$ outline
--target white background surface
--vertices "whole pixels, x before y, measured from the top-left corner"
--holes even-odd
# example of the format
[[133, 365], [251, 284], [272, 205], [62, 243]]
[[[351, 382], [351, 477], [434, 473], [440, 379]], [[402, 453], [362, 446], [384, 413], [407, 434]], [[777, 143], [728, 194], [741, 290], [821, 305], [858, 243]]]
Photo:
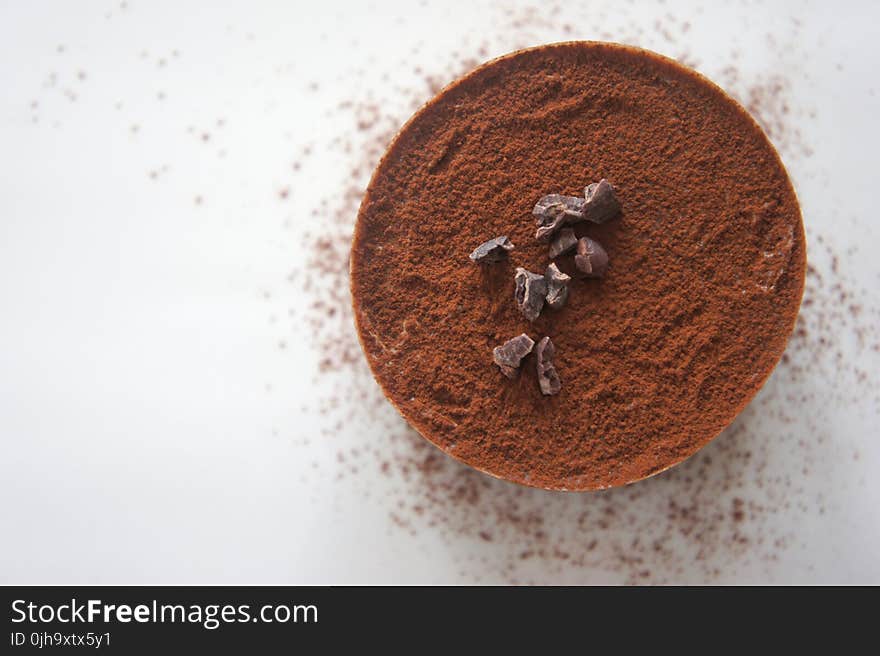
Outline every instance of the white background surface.
[[[333, 476], [340, 443], [384, 445], [374, 418], [347, 424], [331, 440], [320, 435], [320, 403], [332, 383], [315, 377], [319, 355], [305, 336], [309, 326], [282, 317], [303, 300], [285, 277], [303, 262], [301, 239], [316, 201], [347, 185], [338, 150], [323, 152], [319, 145], [352, 131], [351, 119], [326, 111], [344, 99], [373, 97], [390, 121], [400, 123], [411, 110], [397, 88], [417, 83], [416, 67], [449, 82], [451, 49], [483, 60], [521, 46], [577, 38], [603, 38], [640, 44], [676, 57], [687, 51], [701, 71], [721, 81], [725, 67], [735, 60], [742, 90], [753, 81], [786, 77], [787, 127], [777, 142], [799, 191], [809, 235], [832, 234], [846, 279], [860, 281], [865, 308], [877, 307], [879, 286], [875, 199], [880, 105], [876, 91], [878, 3], [630, 3], [566, 3], [562, 14], [574, 29], [509, 2], [527, 26], [517, 31], [495, 3], [326, 3], [2, 2], [0, 15], [0, 583], [278, 583], [503, 582], [514, 579], [551, 583], [618, 582], [629, 577], [601, 563], [577, 570], [534, 562], [513, 577], [491, 568], [503, 546], [425, 528], [414, 535], [393, 525], [386, 487], [399, 484], [371, 468], [354, 479]], [[831, 359], [798, 384], [818, 392], [782, 429], [772, 399], [786, 397], [788, 377], [775, 375], [749, 417], [780, 476], [800, 481], [798, 497], [763, 500], [792, 506], [773, 520], [793, 544], [769, 561], [716, 550], [713, 576], [680, 557], [674, 569], [654, 568], [648, 580], [691, 582], [880, 582], [880, 502], [876, 352], [843, 327], [835, 335], [846, 360], [860, 362], [862, 380]], [[693, 16], [683, 41], [664, 41], [657, 20]], [[290, 177], [291, 163], [306, 145], [313, 148], [306, 176]], [[528, 500], [538, 510], [576, 502], [536, 492]], [[816, 443], [808, 475], [794, 453], [800, 441]], [[823, 247], [810, 240], [810, 259], [827, 265]], [[670, 537], [669, 550], [690, 549]], [[475, 53], [485, 32], [487, 52]], [[389, 410], [381, 421], [400, 423]]]

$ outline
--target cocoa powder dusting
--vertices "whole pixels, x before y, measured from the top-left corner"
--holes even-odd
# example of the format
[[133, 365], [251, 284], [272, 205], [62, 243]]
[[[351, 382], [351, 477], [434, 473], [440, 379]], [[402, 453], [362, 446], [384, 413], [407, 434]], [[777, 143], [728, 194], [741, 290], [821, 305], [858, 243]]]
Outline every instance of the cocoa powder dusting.
[[[880, 312], [866, 300], [865, 286], [848, 274], [834, 236], [813, 232], [808, 208], [804, 208], [808, 243], [822, 246], [811, 250], [804, 298], [795, 332], [781, 363], [763, 390], [722, 436], [680, 466], [634, 486], [589, 494], [562, 494], [521, 487], [487, 477], [447, 457], [416, 434], [392, 410], [369, 373], [355, 336], [348, 293], [348, 250], [354, 221], [369, 176], [397, 128], [408, 118], [408, 114], [446, 84], [491, 55], [536, 43], [579, 37], [577, 27], [560, 24], [561, 8], [512, 12], [498, 18], [490, 32], [468, 44], [446, 68], [432, 69], [433, 61], [418, 61], [424, 85], [397, 90], [411, 99], [408, 109], [392, 115], [370, 98], [357, 97], [331, 110], [353, 126], [343, 143], [332, 145], [348, 155], [349, 166], [340, 177], [342, 194], [316, 203], [311, 212], [322, 221], [322, 233], [305, 236], [313, 261], [294, 282], [304, 285], [312, 301], [305, 314], [323, 357], [319, 372], [335, 391], [320, 404], [328, 439], [338, 439], [340, 431], [350, 434], [355, 446], [339, 446], [362, 476], [340, 466], [334, 476], [369, 495], [377, 473], [390, 479], [388, 496], [372, 500], [387, 507], [390, 528], [415, 534], [426, 531], [445, 540], [464, 580], [491, 582], [664, 582], [690, 580], [735, 580], [737, 568], [775, 562], [779, 557], [804, 557], [808, 547], [780, 527], [822, 515], [827, 509], [817, 469], [830, 447], [831, 429], [823, 406], [850, 401], [840, 390], [859, 380], [876, 403], [878, 390], [870, 372], [858, 364], [859, 352], [880, 351], [876, 327]], [[740, 74], [735, 43], [725, 66], [704, 71], [749, 108], [789, 164], [811, 155], [811, 146], [797, 127], [812, 115], [812, 108], [791, 104], [789, 82], [778, 73]], [[671, 52], [687, 65], [701, 66], [686, 44], [690, 21], [668, 16], [652, 28], [636, 20], [628, 25], [625, 7], [614, 18], [623, 22], [601, 37]], [[783, 462], [799, 462], [802, 478], [777, 474]], [[857, 336], [857, 354], [843, 351], [841, 335]], [[307, 160], [296, 160], [294, 174], [307, 173]], [[772, 48], [782, 51], [787, 45], [779, 36]], [[596, 25], [610, 20], [607, 15], [595, 16]], [[307, 272], [321, 264], [322, 276]], [[797, 26], [792, 27], [788, 38], [797, 39]]]
[[[450, 88], [407, 126], [385, 157], [363, 201], [353, 248], [352, 276], [360, 334], [370, 364], [392, 402], [424, 436], [460, 460], [504, 479], [552, 489], [597, 489], [641, 479], [686, 458], [726, 427], [762, 384], [784, 350], [801, 299], [804, 271], [804, 238], [797, 201], [777, 158], [751, 119], [703, 81], [678, 66], [640, 51], [607, 45], [564, 44], [525, 51], [482, 68]], [[569, 194], [588, 187], [581, 221], [571, 222], [580, 241], [574, 263], [589, 280], [574, 280], [565, 308], [545, 311], [547, 247], [532, 237], [534, 203], [546, 190]], [[555, 370], [566, 385], [550, 404], [527, 376], [514, 385], [501, 385], [486, 355], [505, 337], [527, 329], [553, 338]], [[519, 247], [510, 254], [511, 264], [477, 275], [459, 262], [483, 234], [507, 233]], [[516, 280], [516, 304], [509, 299], [512, 272]]]
[[[283, 223], [291, 242], [277, 244], [285, 254], [304, 248], [307, 260], [293, 254], [287, 279], [272, 270], [259, 296], [269, 311], [268, 347], [278, 353], [278, 366], [312, 378], [314, 395], [281, 399], [284, 416], [317, 415], [321, 434], [288, 435], [286, 428], [271, 428], [272, 437], [290, 438], [290, 459], [309, 458], [311, 469], [298, 475], [295, 504], [310, 501], [353, 536], [352, 510], [333, 516], [338, 498], [356, 498], [355, 515], [379, 509], [365, 531], [391, 535], [384, 548], [409, 556], [420, 553], [445, 577], [435, 582], [492, 583], [741, 583], [827, 581], [829, 574], [814, 566], [817, 551], [834, 551], [839, 560], [859, 544], [842, 545], [833, 528], [854, 519], [846, 513], [870, 492], [862, 479], [870, 456], [859, 449], [872, 435], [851, 435], [844, 415], [867, 414], [875, 426], [880, 419], [878, 278], [859, 278], [850, 262], [872, 244], [855, 251], [849, 228], [873, 221], [850, 210], [842, 193], [832, 202], [809, 202], [810, 195], [851, 187], [813, 153], [827, 153], [827, 104], [817, 118], [811, 76], [820, 76], [831, 52], [845, 56], [833, 39], [803, 29], [798, 18], [767, 23], [763, 4], [702, 6], [587, 0], [507, 8], [498, 3], [473, 3], [474, 18], [415, 46], [401, 46], [398, 58], [369, 44], [382, 37], [363, 37], [334, 52], [351, 61], [345, 76], [302, 80], [322, 72], [310, 62], [275, 62], [282, 48], [256, 60], [237, 55], [256, 41], [246, 24], [226, 26], [227, 50], [238, 64], [253, 61], [254, 93], [265, 93], [266, 116], [293, 108], [276, 138], [300, 143], [264, 182], [266, 207], [244, 213]], [[720, 437], [679, 466], [632, 486], [594, 493], [568, 494], [522, 487], [486, 476], [446, 456], [412, 430], [390, 405], [370, 373], [356, 336], [349, 293], [349, 250], [357, 212], [372, 173], [399, 127], [442, 88], [491, 58], [525, 47], [576, 39], [596, 39], [636, 45], [668, 55], [708, 76], [747, 108], [777, 148], [801, 196], [809, 257], [803, 302], [786, 351], [764, 388]], [[241, 146], [228, 137], [237, 101], [218, 108], [213, 95], [168, 93], [166, 77], [154, 77], [154, 87], [124, 89], [105, 67], [82, 59], [92, 41], [79, 43], [72, 37], [51, 45], [52, 57], [21, 102], [23, 121], [41, 130], [58, 130], [104, 102], [116, 121], [107, 124], [139, 151], [163, 131], [185, 134], [201, 175], [185, 179], [186, 157], [170, 166], [169, 153], [144, 151], [140, 172], [158, 192], [182, 176], [179, 203], [197, 214], [201, 225], [231, 204], [200, 184], [210, 162], [223, 160], [235, 177], [251, 184], [245, 141], [261, 159], [260, 132], [250, 127], [259, 114], [241, 114]], [[198, 38], [182, 49], [159, 49], [164, 36], [154, 44], [132, 43], [140, 69], [172, 76], [201, 56], [221, 71], [225, 63]], [[302, 121], [302, 106], [273, 100], [273, 89], [291, 85], [315, 106], [329, 89], [344, 88], [347, 97], [322, 107], [328, 132]], [[449, 4], [421, 0], [399, 15], [386, 7], [382, 19], [402, 25], [449, 9]], [[317, 153], [335, 162], [333, 192], [322, 197], [310, 193], [312, 181], [328, 177], [317, 161]], [[301, 323], [309, 329], [315, 360], [292, 360]], [[413, 579], [387, 567], [367, 574], [374, 583]], [[709, 39], [721, 15], [736, 24], [728, 40]], [[168, 124], [143, 109], [154, 102], [168, 109]], [[260, 392], [283, 397], [283, 386], [260, 380]], [[466, 135], [449, 133], [446, 142], [452, 155]], [[110, 97], [95, 93], [102, 83], [115, 85]], [[438, 151], [437, 170], [448, 168], [451, 160]], [[762, 281], [768, 288], [776, 283], [771, 269]], [[261, 66], [277, 63], [277, 78]], [[830, 34], [838, 27], [823, 13]], [[490, 361], [501, 384], [509, 382]], [[581, 193], [575, 184], [559, 192]], [[254, 236], [266, 229], [253, 223]]]

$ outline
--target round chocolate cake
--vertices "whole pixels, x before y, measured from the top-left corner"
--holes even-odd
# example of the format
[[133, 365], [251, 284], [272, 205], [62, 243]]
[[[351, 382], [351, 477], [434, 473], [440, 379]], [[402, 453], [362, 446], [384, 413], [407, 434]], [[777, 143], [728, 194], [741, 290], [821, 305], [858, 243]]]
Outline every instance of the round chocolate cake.
[[[805, 239], [797, 198], [777, 153], [750, 115], [712, 83], [672, 60], [633, 47], [576, 41], [520, 51], [488, 63], [446, 88], [402, 128], [375, 172], [361, 206], [351, 254], [351, 281], [357, 328], [370, 366], [389, 399], [420, 434], [451, 456], [489, 474], [526, 485], [563, 490], [599, 489], [636, 481], [683, 461], [719, 434], [758, 392], [781, 356], [794, 325], [804, 285]], [[615, 211], [590, 218], [589, 209], [604, 188]]]

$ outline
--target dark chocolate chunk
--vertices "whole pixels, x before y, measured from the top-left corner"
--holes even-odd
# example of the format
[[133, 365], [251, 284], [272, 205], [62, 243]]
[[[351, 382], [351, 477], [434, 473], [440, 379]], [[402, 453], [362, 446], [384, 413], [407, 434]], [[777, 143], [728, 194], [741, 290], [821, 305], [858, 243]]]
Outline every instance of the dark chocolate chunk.
[[536, 232], [535, 238], [542, 243], [548, 242], [559, 229], [563, 225], [565, 224], [565, 215], [560, 214], [554, 222], [546, 226], [539, 227]]
[[550, 194], [541, 198], [532, 210], [536, 218], [536, 224], [539, 226], [535, 238], [542, 242], [548, 241], [563, 225], [578, 222], [584, 220], [583, 212], [586, 205], [586, 199], [582, 198], [557, 194]]
[[548, 306], [554, 309], [558, 309], [562, 307], [567, 300], [569, 292], [568, 284], [571, 280], [571, 277], [559, 270], [555, 263], [551, 263], [548, 267], [545, 274], [545, 279], [547, 282], [547, 291], [545, 299]]
[[543, 307], [547, 291], [547, 283], [543, 275], [530, 272], [522, 268], [517, 268], [515, 275], [515, 297], [518, 308], [529, 321], [534, 321], [539, 315]]
[[532, 210], [537, 219], [536, 239], [541, 242], [547, 242], [564, 226], [588, 220], [594, 223], [603, 223], [619, 213], [620, 205], [615, 195], [613, 187], [605, 178], [596, 183], [592, 183], [585, 188], [584, 199], [574, 197], [552, 194], [542, 197]]
[[562, 228], [559, 232], [553, 239], [549, 248], [549, 255], [550, 259], [554, 259], [574, 249], [577, 244], [577, 238], [572, 228]]
[[613, 187], [605, 178], [596, 183], [592, 183], [585, 188], [585, 204], [583, 213], [583, 218], [594, 223], [601, 224], [617, 215], [620, 211], [620, 205], [618, 200], [615, 195]]
[[545, 336], [538, 344], [535, 348], [537, 363], [537, 369], [538, 379], [541, 391], [545, 395], [555, 395], [561, 390], [561, 382], [553, 364], [552, 360], [555, 355], [555, 348], [549, 336]]
[[476, 263], [496, 263], [506, 258], [509, 251], [513, 250], [514, 246], [507, 236], [500, 236], [480, 244], [470, 255], [470, 259]]
[[574, 259], [576, 267], [588, 277], [602, 277], [607, 269], [608, 263], [608, 257], [606, 252], [600, 243], [587, 237], [583, 237], [578, 241], [577, 248], [577, 252]]
[[521, 362], [522, 358], [532, 351], [535, 342], [525, 334], [522, 334], [517, 337], [510, 339], [502, 345], [493, 349], [493, 359], [496, 365], [498, 365], [502, 373], [509, 378], [513, 378], [516, 374]]
[[586, 204], [586, 199], [574, 196], [568, 196], [557, 194], [550, 194], [541, 198], [535, 206], [533, 210], [533, 214], [536, 218], [537, 225], [542, 226], [547, 226], [551, 224], [561, 215], [582, 219], [584, 208]]

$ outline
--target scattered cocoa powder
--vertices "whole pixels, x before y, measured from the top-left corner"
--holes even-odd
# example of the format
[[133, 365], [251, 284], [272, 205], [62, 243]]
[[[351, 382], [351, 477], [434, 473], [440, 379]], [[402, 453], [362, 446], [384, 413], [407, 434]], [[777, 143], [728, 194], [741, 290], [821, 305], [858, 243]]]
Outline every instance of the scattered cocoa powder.
[[[852, 405], [847, 389], [860, 380], [876, 405], [880, 404], [875, 377], [853, 356], [846, 357], [840, 346], [855, 334], [860, 354], [880, 352], [880, 311], [870, 303], [864, 283], [832, 265], [832, 258], [845, 254], [834, 237], [812, 230], [810, 207], [804, 207], [808, 244], [822, 243], [822, 252], [813, 253], [797, 328], [782, 361], [764, 389], [722, 436], [684, 464], [638, 485], [597, 494], [568, 495], [523, 488], [485, 476], [441, 454], [408, 427], [390, 407], [373, 380], [357, 345], [347, 292], [349, 238], [368, 177], [407, 111], [375, 113], [376, 101], [357, 96], [335, 108], [335, 120], [353, 125], [341, 146], [352, 162], [342, 177], [350, 189], [344, 196], [328, 199], [315, 211], [338, 238], [330, 248], [307, 236], [304, 242], [314, 245], [314, 258], [334, 280], [310, 286], [313, 299], [321, 298], [328, 287], [343, 292], [307, 312], [318, 347], [337, 346], [322, 363], [322, 376], [330, 378], [336, 391], [321, 403], [326, 419], [325, 435], [338, 441], [341, 425], [357, 446], [339, 449], [359, 449], [362, 476], [352, 478], [340, 470], [334, 475], [369, 496], [377, 474], [391, 480], [388, 495], [375, 500], [387, 506], [392, 528], [416, 534], [424, 531], [444, 539], [464, 581], [566, 583], [605, 581], [666, 582], [740, 581], [738, 571], [770, 571], [780, 558], [803, 558], [809, 567], [809, 548], [788, 527], [825, 513], [826, 502], [821, 491], [828, 478], [814, 468], [830, 453], [827, 404]], [[739, 74], [737, 44], [732, 42], [724, 64], [702, 69], [749, 108], [789, 164], [810, 156], [811, 145], [797, 127], [815, 116], [813, 108], [790, 104], [790, 82], [776, 71]], [[409, 98], [409, 112], [489, 55], [578, 34], [571, 26], [559, 34], [559, 7], [549, 12], [510, 10], [467, 46], [461, 58], [438, 62], [420, 57], [416, 72], [424, 78], [424, 85], [397, 89]], [[629, 13], [626, 6], [615, 7], [616, 29], [599, 37], [670, 52], [687, 65], [701, 67], [689, 49], [690, 19], [662, 18], [663, 36]], [[793, 23], [784, 39], [778, 32], [770, 51], [783, 52], [799, 40], [799, 27]], [[773, 472], [793, 468], [805, 471], [801, 482]], [[601, 10], [588, 16], [594, 24], [606, 24], [613, 18]], [[491, 551], [475, 549], [491, 534]], [[358, 117], [369, 114], [375, 118], [355, 129]], [[849, 304], [838, 302], [842, 289]], [[580, 20], [567, 9], [571, 23]], [[419, 58], [417, 49], [406, 57]]]
[[[803, 57], [805, 39], [797, 20], [770, 28], [762, 23], [760, 6], [741, 12], [738, 28], [743, 37], [713, 44], [712, 53], [694, 50], [690, 36], [716, 5], [692, 6], [687, 15], [676, 16], [642, 3], [590, 3], [494, 8], [484, 20], [455, 32], [459, 52], [438, 57], [427, 45], [405, 50], [399, 60], [372, 61], [372, 68], [384, 67], [383, 85], [367, 93], [352, 89], [349, 99], [327, 108], [328, 121], [352, 127], [312, 143], [320, 151], [340, 155], [338, 192], [317, 201], [291, 193], [290, 203], [277, 203], [280, 212], [295, 206], [323, 222], [322, 229], [297, 236], [312, 253], [306, 271], [290, 273], [287, 293], [276, 294], [271, 312], [308, 325], [322, 358], [316, 376], [323, 389], [315, 407], [300, 399], [290, 399], [290, 408], [320, 415], [323, 442], [344, 453], [346, 461], [328, 468], [314, 459], [304, 481], [327, 476], [385, 510], [392, 535], [417, 534], [432, 546], [431, 559], [456, 562], [460, 581], [561, 583], [745, 581], [738, 573], [751, 572], [752, 581], [779, 580], [778, 561], [800, 562], [799, 571], [811, 571], [813, 546], [806, 542], [812, 529], [797, 530], [831, 511], [825, 489], [858, 484], [844, 465], [868, 458], [857, 448], [859, 436], [842, 436], [835, 422], [842, 412], [871, 412], [877, 421], [880, 393], [875, 369], [880, 348], [880, 311], [870, 290], [878, 281], [858, 279], [847, 261], [853, 254], [845, 236], [814, 225], [848, 224], [845, 209], [832, 212], [834, 221], [816, 221], [831, 208], [803, 205], [811, 265], [797, 327], [781, 363], [761, 393], [722, 436], [684, 464], [636, 486], [596, 494], [568, 495], [523, 488], [487, 477], [441, 454], [409, 428], [390, 407], [370, 374], [356, 341], [348, 295], [348, 249], [357, 209], [371, 173], [394, 134], [412, 112], [450, 82], [491, 57], [523, 47], [569, 39], [596, 38], [656, 49], [702, 71], [745, 105], [769, 135], [800, 184], [810, 181], [809, 158], [815, 144], [808, 128], [816, 113], [802, 93], [810, 66], [825, 55], [820, 42], [808, 41], [817, 58]], [[101, 72], [89, 69], [89, 84], [77, 81], [78, 47], [51, 43], [59, 61], [37, 78], [21, 106], [32, 125], [54, 129], [64, 124], [66, 109], [86, 104]], [[278, 177], [266, 181], [266, 194], [277, 201], [281, 180], [308, 181], [314, 174], [310, 153], [296, 149]], [[141, 129], [138, 99], [129, 96], [110, 100], [123, 134]], [[749, 35], [765, 35], [760, 67], [742, 67]], [[386, 82], [401, 71], [413, 71], [419, 82]], [[302, 439], [304, 457], [313, 458], [314, 437]], [[312, 305], [302, 311], [297, 303], [304, 288]], [[363, 69], [356, 64], [341, 85], [358, 78]], [[82, 102], [72, 103], [63, 90], [75, 88]], [[142, 51], [139, 58], [151, 66], [157, 55]], [[317, 264], [325, 274], [320, 279], [307, 272]], [[183, 56], [176, 48], [165, 58], [170, 62]], [[400, 540], [403, 550], [417, 547], [414, 541]], [[194, 190], [181, 201], [192, 204]]]

